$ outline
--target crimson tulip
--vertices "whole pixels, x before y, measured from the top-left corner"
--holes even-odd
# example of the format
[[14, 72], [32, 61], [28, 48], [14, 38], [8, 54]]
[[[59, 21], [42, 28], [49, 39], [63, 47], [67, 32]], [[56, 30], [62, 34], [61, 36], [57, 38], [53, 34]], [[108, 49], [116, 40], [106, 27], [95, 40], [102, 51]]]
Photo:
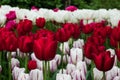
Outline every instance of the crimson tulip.
[[18, 48], [21, 50], [19, 51], [26, 53], [34, 51], [33, 50], [33, 37], [29, 36], [22, 36], [20, 38], [19, 36], [18, 44]]
[[116, 49], [115, 51], [117, 56], [117, 58], [120, 62], [120, 49]]
[[41, 33], [42, 31], [41, 36], [38, 36], [40, 37], [35, 39], [37, 40], [34, 40], [33, 50], [35, 54], [35, 55], [39, 60], [43, 60], [47, 61], [52, 60], [55, 56], [57, 48], [57, 41], [55, 37], [55, 34], [53, 32], [46, 30], [42, 30]]
[[32, 21], [27, 19], [23, 19], [25, 20], [20, 21], [17, 26], [17, 28], [18, 36], [26, 35], [28, 33], [32, 30]]
[[30, 60], [28, 63], [28, 69], [31, 70], [38, 68], [37, 67], [37, 62], [34, 60]]
[[65, 8], [65, 10], [73, 12], [74, 11], [78, 9], [77, 7], [73, 6], [69, 6]]
[[43, 28], [44, 27], [46, 22], [45, 18], [37, 18], [36, 20], [36, 24], [39, 28]]
[[93, 59], [97, 69], [101, 71], [105, 71], [103, 72], [110, 70], [113, 66], [115, 58], [115, 56], [110, 57], [112, 56], [111, 55], [110, 51], [105, 51], [103, 52], [102, 52], [98, 54], [93, 54]]
[[16, 18], [16, 14], [15, 11], [10, 11], [10, 12], [6, 14], [7, 20], [12, 20]]

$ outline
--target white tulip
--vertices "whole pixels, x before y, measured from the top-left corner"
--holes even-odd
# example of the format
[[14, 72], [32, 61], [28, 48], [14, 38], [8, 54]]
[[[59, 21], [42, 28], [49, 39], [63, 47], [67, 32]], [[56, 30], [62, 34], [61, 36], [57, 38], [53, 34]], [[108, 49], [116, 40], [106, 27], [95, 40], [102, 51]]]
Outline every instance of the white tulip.
[[83, 59], [83, 53], [82, 49], [76, 48], [72, 48], [70, 51], [70, 56], [73, 64], [75, 64], [79, 61], [82, 61]]
[[94, 80], [102, 80], [103, 76], [103, 72], [98, 70], [97, 68], [93, 68]]
[[72, 80], [70, 75], [68, 74], [62, 74], [58, 73], [56, 77], [56, 80]]
[[18, 59], [14, 58], [12, 58], [11, 61], [11, 66], [13, 70], [15, 66], [19, 67], [20, 65], [20, 63]]
[[83, 48], [84, 42], [84, 40], [83, 39], [79, 39], [76, 41], [74, 41], [73, 46], [75, 48]]
[[67, 64], [66, 71], [69, 75], [70, 74], [76, 69], [76, 66], [73, 64]]
[[29, 80], [29, 74], [21, 73], [19, 74], [21, 75], [19, 75], [17, 80]]
[[33, 69], [35, 70], [31, 70], [29, 76], [30, 74], [29, 80], [43, 80], [43, 72], [42, 71], [38, 69]]
[[60, 65], [61, 61], [61, 55], [57, 54], [56, 54], [54, 58], [55, 62], [56, 60], [57, 66]]
[[53, 72], [57, 70], [57, 64], [55, 60], [51, 60], [50, 63], [50, 71]]
[[60, 44], [60, 48], [61, 52], [63, 48], [63, 53], [65, 54], [69, 54], [70, 53], [69, 42], [63, 42], [65, 43]]

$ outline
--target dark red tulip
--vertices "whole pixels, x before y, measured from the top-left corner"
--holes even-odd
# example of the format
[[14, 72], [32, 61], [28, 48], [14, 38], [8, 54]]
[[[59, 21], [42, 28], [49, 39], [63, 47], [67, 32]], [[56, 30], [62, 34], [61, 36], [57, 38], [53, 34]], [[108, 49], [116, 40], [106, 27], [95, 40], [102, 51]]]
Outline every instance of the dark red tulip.
[[83, 33], [88, 34], [92, 32], [93, 32], [94, 26], [95, 26], [94, 23], [90, 23], [90, 24], [83, 25], [85, 26], [82, 28]]
[[21, 51], [25, 53], [32, 52], [33, 50], [33, 37], [29, 36], [21, 36], [20, 38], [19, 36], [18, 45], [18, 46], [20, 50]]
[[120, 49], [116, 49], [115, 51], [117, 56], [117, 58], [120, 62]]
[[56, 33], [56, 37], [59, 42], [64, 42], [68, 41], [71, 36], [71, 32], [63, 28], [59, 28]]
[[4, 36], [5, 42], [5, 50], [12, 52], [12, 51], [16, 51], [18, 47], [18, 40], [16, 36], [13, 32], [5, 32], [4, 34], [7, 36]]
[[105, 71], [104, 72], [109, 70], [113, 67], [115, 56], [111, 57], [111, 55], [110, 51], [104, 51], [106, 52], [102, 52], [98, 54], [93, 54], [93, 59], [95, 63], [97, 69], [101, 71]]
[[43, 28], [44, 27], [46, 22], [45, 18], [37, 18], [36, 20], [36, 24], [39, 28]]
[[[118, 41], [115, 41], [114, 38], [110, 37], [110, 45], [116, 48], [117, 48]], [[120, 43], [119, 42], [119, 44], [120, 44]]]
[[32, 21], [27, 19], [23, 19], [25, 20], [20, 21], [18, 24], [17, 28], [18, 36], [26, 35], [28, 33], [32, 30]]
[[35, 40], [34, 41], [33, 52], [34, 50], [35, 55], [39, 60], [43, 60], [47, 61], [52, 60], [55, 56], [57, 48], [57, 40], [55, 38], [55, 34], [49, 31], [49, 32], [45, 30], [43, 30], [43, 32], [41, 36], [39, 36], [39, 38]]
[[36, 69], [37, 68], [37, 64], [35, 60], [30, 60], [28, 63], [28, 69], [31, 70]]

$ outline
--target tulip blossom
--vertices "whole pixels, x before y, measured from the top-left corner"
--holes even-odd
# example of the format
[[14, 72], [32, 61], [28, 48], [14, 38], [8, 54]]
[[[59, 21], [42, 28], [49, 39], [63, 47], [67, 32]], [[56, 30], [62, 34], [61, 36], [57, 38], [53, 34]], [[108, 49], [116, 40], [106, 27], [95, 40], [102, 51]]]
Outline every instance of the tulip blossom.
[[73, 12], [73, 11], [77, 10], [77, 7], [73, 6], [69, 6], [65, 8], [65, 10]]
[[46, 22], [45, 18], [37, 18], [36, 20], [36, 24], [39, 28], [43, 28], [44, 27]]
[[30, 75], [29, 80], [43, 80], [43, 72], [38, 69], [33, 69], [35, 70], [31, 70], [29, 74]]
[[98, 70], [97, 68], [93, 68], [94, 80], [102, 80], [103, 76], [103, 72]]
[[82, 61], [83, 57], [83, 53], [82, 49], [76, 48], [72, 48], [70, 51], [70, 55], [72, 63], [75, 64], [79, 61]]
[[54, 59], [50, 61], [50, 71], [53, 72], [57, 70], [57, 64], [55, 60]]
[[35, 60], [30, 60], [28, 63], [28, 69], [31, 70], [36, 69], [37, 68], [37, 64]]
[[[62, 43], [64, 44], [60, 44], [60, 48], [61, 52], [63, 48], [63, 54], [69, 54], [70, 52], [69, 43], [67, 42]], [[63, 45], [63, 46], [62, 47], [62, 45]]]
[[76, 69], [76, 66], [73, 64], [67, 64], [66, 71], [69, 75], [70, 74]]
[[35, 54], [36, 57], [40, 60], [45, 60], [46, 61], [51, 60], [55, 57], [57, 46], [57, 40], [55, 38], [55, 34], [52, 32], [47, 30], [43, 30], [41, 34], [41, 36], [39, 36], [39, 38], [35, 40], [34, 41], [33, 50]]
[[101, 71], [106, 71], [110, 70], [113, 66], [115, 57], [115, 55], [111, 57], [111, 52], [109, 51], [105, 51], [98, 54], [94, 54], [93, 56], [93, 59], [95, 63], [97, 69]]
[[15, 29], [17, 25], [15, 21], [13, 20], [9, 21], [8, 21], [5, 26], [5, 28], [7, 28], [9, 30], [14, 30]]
[[18, 75], [18, 80], [29, 80], [29, 74], [24, 73], [20, 73], [19, 77]]
[[66, 74], [62, 74], [58, 73], [56, 77], [56, 80], [72, 80], [70, 75]]
[[55, 62], [56, 60], [57, 66], [60, 65], [61, 61], [61, 56], [58, 54], [56, 54], [54, 58]]
[[14, 11], [10, 11], [10, 12], [6, 14], [7, 20], [12, 20], [16, 18], [16, 12]]
[[13, 70], [15, 66], [18, 67], [20, 66], [20, 63], [18, 59], [12, 58], [11, 61], [11, 67]]
[[84, 42], [84, 40], [83, 39], [79, 39], [76, 41], [74, 41], [73, 46], [75, 48], [83, 48]]

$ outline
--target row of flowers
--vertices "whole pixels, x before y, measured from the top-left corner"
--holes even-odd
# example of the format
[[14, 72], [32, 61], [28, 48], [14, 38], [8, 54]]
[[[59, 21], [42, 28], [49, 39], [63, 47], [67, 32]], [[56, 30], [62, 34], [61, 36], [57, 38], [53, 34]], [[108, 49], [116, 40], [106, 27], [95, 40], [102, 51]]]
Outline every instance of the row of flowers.
[[84, 20], [84, 23], [88, 23], [95, 22], [99, 22], [103, 20], [106, 20], [112, 27], [117, 26], [118, 23], [120, 19], [120, 10], [116, 9], [108, 9], [110, 10], [104, 9], [95, 10], [87, 9], [77, 9], [77, 7], [73, 6], [68, 7], [64, 10], [57, 9], [57, 8], [53, 10], [49, 9], [41, 8], [32, 7], [31, 10], [19, 8], [20, 7], [13, 7], [6, 5], [2, 5], [0, 8], [0, 24], [4, 24], [7, 20], [13, 18], [11, 19], [16, 18], [17, 23], [18, 21], [26, 18], [32, 21], [34, 25], [35, 23], [36, 25], [35, 21], [37, 18], [42, 17], [46, 19], [46, 21], [51, 21], [55, 22], [54, 21], [58, 23], [64, 23], [68, 22], [73, 23], [77, 23], [81, 20]]

